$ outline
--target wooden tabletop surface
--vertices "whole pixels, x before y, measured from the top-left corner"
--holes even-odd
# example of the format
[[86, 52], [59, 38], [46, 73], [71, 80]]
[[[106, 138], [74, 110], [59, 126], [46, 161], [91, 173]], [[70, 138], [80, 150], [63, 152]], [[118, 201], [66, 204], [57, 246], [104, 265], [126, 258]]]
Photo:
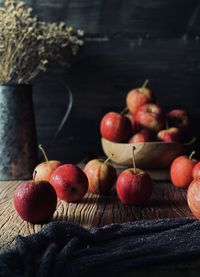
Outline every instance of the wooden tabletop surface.
[[[142, 206], [135, 207], [133, 206], [126, 206], [120, 203], [114, 190], [107, 196], [100, 196], [89, 193], [85, 196], [79, 204], [66, 203], [62, 201], [58, 201], [57, 209], [52, 220], [65, 220], [79, 224], [87, 228], [102, 226], [111, 223], [115, 223], [146, 219], [166, 218], [187, 217], [192, 216], [192, 215], [187, 205], [186, 198], [186, 192], [183, 190], [179, 190], [175, 188], [168, 182], [154, 182], [154, 189], [153, 194], [150, 200]], [[8, 182], [0, 182], [0, 249], [4, 248], [10, 245], [14, 242], [15, 237], [19, 234], [24, 236], [38, 232], [41, 229], [42, 225], [33, 225], [22, 220], [17, 214], [13, 206], [13, 194], [16, 188], [22, 181], [10, 181]]]

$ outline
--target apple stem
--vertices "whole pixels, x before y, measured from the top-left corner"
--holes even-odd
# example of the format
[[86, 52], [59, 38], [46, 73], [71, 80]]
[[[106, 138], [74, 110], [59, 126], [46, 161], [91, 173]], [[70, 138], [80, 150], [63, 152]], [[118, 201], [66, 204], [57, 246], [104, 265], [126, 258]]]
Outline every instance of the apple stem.
[[110, 161], [111, 160], [114, 155], [115, 154], [110, 154], [112, 155], [108, 157], [104, 162], [104, 164], [107, 164], [109, 160]]
[[125, 107], [120, 113], [120, 115], [124, 115], [128, 110], [128, 107]]
[[142, 88], [145, 88], [149, 82], [149, 79], [146, 79], [142, 86]]
[[195, 151], [192, 151], [189, 157], [189, 160], [191, 160], [195, 153]]
[[38, 146], [42, 153], [47, 163], [49, 163], [49, 161], [45, 151], [41, 144], [38, 145], [40, 146]]
[[33, 174], [33, 181], [34, 181], [37, 173], [36, 169]]
[[136, 148], [135, 146], [132, 146], [132, 158], [134, 171], [135, 175], [136, 173], [136, 168], [135, 157], [135, 153], [134, 152]]

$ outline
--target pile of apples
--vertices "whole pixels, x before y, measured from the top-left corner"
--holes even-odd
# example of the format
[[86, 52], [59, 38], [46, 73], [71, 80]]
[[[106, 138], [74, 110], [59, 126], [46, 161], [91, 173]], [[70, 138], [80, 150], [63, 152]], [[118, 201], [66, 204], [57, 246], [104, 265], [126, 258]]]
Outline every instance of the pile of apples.
[[47, 222], [51, 219], [56, 209], [57, 203], [57, 198], [67, 202], [79, 202], [84, 196], [88, 190], [93, 193], [100, 194], [107, 194], [116, 183], [117, 194], [122, 203], [127, 204], [137, 205], [141, 204], [150, 198], [153, 188], [153, 184], [150, 176], [146, 173], [136, 168], [134, 154], [135, 147], [133, 147], [133, 167], [125, 170], [117, 177], [116, 169], [108, 162], [112, 156], [105, 160], [94, 159], [88, 162], [83, 170], [75, 165], [71, 164], [63, 164], [59, 161], [53, 160], [49, 161], [41, 145], [38, 147], [40, 147], [45, 157], [46, 161], [38, 165], [33, 172], [33, 180], [20, 184], [15, 191], [13, 201], [16, 210], [22, 219], [31, 223], [36, 224]]
[[188, 156], [180, 156], [178, 157], [172, 162], [170, 170], [171, 179], [172, 183], [175, 187], [183, 189], [187, 189], [187, 201], [188, 205], [194, 216], [198, 219], [200, 219], [200, 161], [197, 160], [193, 158], [195, 152], [193, 151], [188, 158]]
[[190, 135], [191, 122], [186, 111], [181, 109], [174, 109], [167, 113], [165, 113], [161, 107], [156, 103], [156, 99], [151, 90], [146, 87], [148, 80], [146, 80], [143, 86], [129, 91], [126, 97], [126, 102], [127, 106], [121, 113], [113, 112], [106, 113], [102, 119], [100, 125], [100, 132], [102, 137], [113, 142], [122, 143], [136, 143], [140, 142], [157, 141], [184, 143], [189, 139]]

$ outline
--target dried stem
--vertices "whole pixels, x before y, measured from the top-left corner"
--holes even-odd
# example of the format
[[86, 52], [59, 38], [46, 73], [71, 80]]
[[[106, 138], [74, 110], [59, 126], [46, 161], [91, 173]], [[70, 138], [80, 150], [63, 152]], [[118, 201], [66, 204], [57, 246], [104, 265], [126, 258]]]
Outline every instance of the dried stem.
[[83, 44], [82, 36], [84, 31], [78, 30], [75, 33], [72, 27], [68, 27], [63, 23], [51, 23], [40, 21], [36, 17], [32, 16], [32, 12], [30, 8], [27, 8], [23, 1], [13, 0], [5, 0], [4, 6], [0, 8], [0, 84], [9, 83], [17, 83], [15, 84], [24, 83], [31, 83], [36, 76], [42, 71], [46, 70], [49, 63], [54, 61], [59, 62], [66, 62], [65, 54], [61, 49], [65, 49], [73, 54], [77, 53], [79, 49]]

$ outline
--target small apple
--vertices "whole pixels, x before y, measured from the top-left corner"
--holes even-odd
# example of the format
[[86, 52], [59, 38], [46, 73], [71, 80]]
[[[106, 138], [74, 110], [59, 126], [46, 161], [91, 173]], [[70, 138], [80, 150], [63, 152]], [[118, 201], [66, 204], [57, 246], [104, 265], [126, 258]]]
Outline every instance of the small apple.
[[54, 188], [59, 199], [69, 202], [79, 202], [83, 197], [86, 193], [88, 189], [88, 180], [86, 175], [80, 168], [75, 165], [71, 164], [63, 164], [55, 170], [52, 174], [50, 178], [50, 182]]
[[125, 116], [115, 112], [110, 112], [106, 114], [101, 121], [100, 126], [100, 130], [102, 137], [114, 142], [126, 142], [129, 138], [131, 134], [131, 124], [129, 119]]
[[55, 169], [61, 165], [61, 162], [56, 160], [48, 160], [47, 156], [41, 144], [40, 143], [39, 148], [42, 152], [46, 161], [39, 164], [38, 164], [34, 170], [33, 175], [33, 180], [38, 181], [49, 181], [51, 175]]
[[112, 156], [110, 157], [104, 161], [98, 159], [94, 159], [88, 162], [85, 167], [84, 170], [88, 178], [89, 184], [89, 191], [90, 191], [97, 194], [107, 194], [113, 185], [117, 177], [116, 171], [114, 167], [110, 164], [108, 164], [109, 161], [112, 157], [114, 155], [110, 155]]
[[182, 132], [177, 128], [176, 127], [172, 127], [164, 130], [159, 131], [157, 135], [157, 138], [162, 141], [167, 142], [174, 142], [179, 143], [183, 142]]
[[129, 118], [129, 119], [131, 123], [131, 134], [135, 134], [137, 131], [137, 126], [136, 122], [135, 117], [133, 114], [129, 113], [125, 115]]
[[180, 156], [175, 159], [172, 163], [170, 169], [170, 174], [173, 185], [179, 188], [187, 188], [191, 182], [193, 178], [192, 176], [192, 172], [194, 167], [197, 163], [197, 160], [196, 160], [192, 158], [195, 153], [194, 150], [190, 155], [189, 157], [185, 156]]
[[128, 92], [126, 99], [126, 103], [130, 113], [135, 114], [139, 108], [145, 104], [154, 102], [154, 98], [155, 99], [153, 94], [146, 86], [148, 82], [148, 80], [146, 80], [143, 86], [139, 88], [133, 89]]
[[152, 140], [152, 134], [150, 133], [151, 132], [145, 129], [140, 130], [139, 132], [132, 136], [130, 140], [129, 139], [129, 143], [135, 143], [144, 142], [148, 142]]
[[198, 162], [194, 167], [192, 173], [193, 179], [195, 179], [200, 178], [200, 162]]
[[165, 116], [164, 112], [163, 111], [158, 105], [154, 104], [146, 104], [141, 107], [138, 110], [136, 114], [136, 122], [141, 128], [148, 129], [148, 130], [153, 132], [157, 132], [165, 128], [166, 123]]
[[153, 185], [151, 177], [145, 172], [139, 169], [136, 169], [134, 154], [135, 147], [133, 147], [133, 168], [130, 168], [123, 171], [119, 176], [117, 180], [116, 185], [117, 194], [122, 203], [127, 204], [134, 205], [138, 205], [142, 204], [147, 200], [149, 199], [152, 193], [153, 187]]
[[178, 128], [185, 131], [189, 130], [191, 125], [191, 122], [188, 115], [186, 111], [181, 109], [174, 109], [167, 113], [167, 119], [170, 125]]
[[187, 193], [187, 199], [188, 205], [194, 216], [198, 219], [200, 219], [200, 179], [196, 179], [192, 181], [188, 188]]
[[46, 181], [28, 181], [30, 182], [25, 182], [21, 184], [17, 187], [15, 191], [13, 200], [15, 208], [18, 213], [22, 219], [29, 222], [34, 224], [45, 223], [51, 219], [55, 211], [57, 203], [57, 198], [56, 193], [54, 189], [50, 183]]

